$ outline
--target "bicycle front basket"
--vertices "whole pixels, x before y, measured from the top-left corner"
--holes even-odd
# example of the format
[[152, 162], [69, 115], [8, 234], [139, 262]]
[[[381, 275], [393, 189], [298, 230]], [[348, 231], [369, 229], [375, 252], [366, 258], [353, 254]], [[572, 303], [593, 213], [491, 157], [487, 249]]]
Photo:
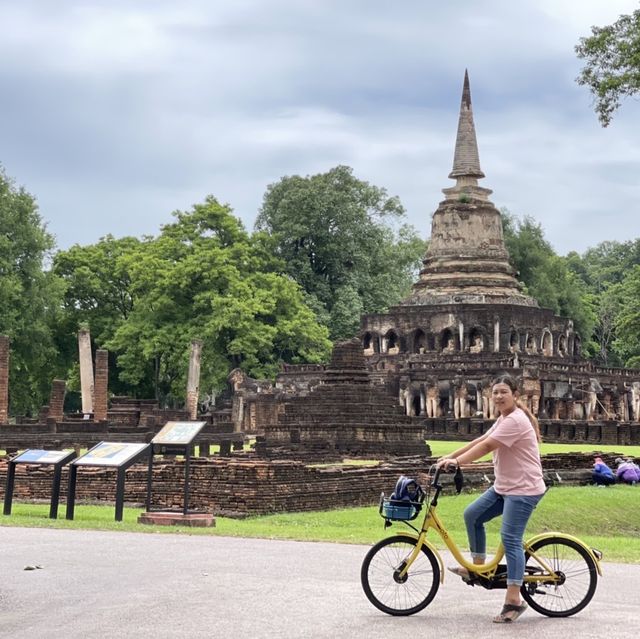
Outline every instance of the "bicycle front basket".
[[422, 503], [418, 502], [413, 502], [405, 500], [394, 500], [385, 498], [383, 494], [381, 499], [379, 511], [382, 517], [390, 521], [404, 521], [416, 519], [422, 507]]

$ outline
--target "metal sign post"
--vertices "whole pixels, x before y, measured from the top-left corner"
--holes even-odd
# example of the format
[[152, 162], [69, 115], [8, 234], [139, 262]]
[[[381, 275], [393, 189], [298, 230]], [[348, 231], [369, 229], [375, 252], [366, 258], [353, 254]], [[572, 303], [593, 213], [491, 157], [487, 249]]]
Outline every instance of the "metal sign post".
[[71, 463], [70, 468], [67, 501], [66, 519], [73, 520], [75, 507], [75, 497], [78, 468], [82, 466], [95, 467], [105, 467], [117, 469], [115, 520], [122, 521], [123, 516], [125, 477], [125, 472], [130, 466], [144, 458], [146, 454], [151, 455], [152, 447], [148, 444], [117, 443], [111, 442], [101, 442], [86, 453]]
[[18, 455], [8, 462], [7, 475], [3, 515], [11, 515], [15, 479], [16, 467], [19, 464], [44, 465], [53, 465], [54, 469], [49, 516], [52, 519], [56, 519], [58, 509], [62, 467], [77, 456], [74, 451], [55, 451], [36, 449], [29, 449]]
[[189, 495], [190, 461], [194, 447], [194, 440], [207, 422], [200, 422], [168, 422], [151, 441], [152, 451], [149, 461], [149, 468], [147, 490], [147, 512], [153, 512], [151, 507], [153, 455], [181, 455], [185, 457], [182, 515], [187, 515], [189, 511]]

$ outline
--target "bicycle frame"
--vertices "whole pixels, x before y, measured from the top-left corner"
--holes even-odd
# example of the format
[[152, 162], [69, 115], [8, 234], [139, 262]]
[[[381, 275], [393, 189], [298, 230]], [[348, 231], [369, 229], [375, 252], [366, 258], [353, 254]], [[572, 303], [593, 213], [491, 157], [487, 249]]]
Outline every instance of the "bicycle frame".
[[[410, 533], [405, 534], [417, 541], [414, 548], [408, 557], [404, 560], [401, 569], [397, 572], [400, 578], [404, 577], [415, 560], [419, 556], [422, 546], [426, 546], [435, 554], [440, 566], [440, 583], [444, 582], [444, 566], [442, 558], [435, 546], [427, 540], [427, 534], [430, 529], [434, 529], [459, 564], [468, 570], [470, 574], [489, 580], [494, 578], [498, 570], [500, 563], [504, 556], [504, 547], [500, 541], [493, 558], [482, 564], [475, 564], [467, 560], [456, 543], [450, 535], [436, 511], [438, 500], [442, 487], [438, 482], [440, 468], [434, 475], [431, 487], [435, 489], [435, 494], [429, 504], [420, 530], [417, 535]], [[557, 537], [562, 537], [573, 541], [586, 549], [594, 561], [599, 575], [602, 575], [599, 557], [579, 539], [567, 534], [555, 532], [550, 532], [537, 535], [524, 542], [524, 551], [537, 561], [537, 565], [544, 571], [540, 574], [525, 574], [523, 582], [543, 582], [547, 584], [560, 581], [552, 568], [530, 548], [536, 542], [546, 538]]]

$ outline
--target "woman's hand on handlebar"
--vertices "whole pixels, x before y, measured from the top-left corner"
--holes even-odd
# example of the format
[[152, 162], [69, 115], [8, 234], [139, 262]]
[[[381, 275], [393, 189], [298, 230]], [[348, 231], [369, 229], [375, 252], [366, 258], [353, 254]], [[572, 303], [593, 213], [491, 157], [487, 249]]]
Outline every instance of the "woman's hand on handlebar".
[[446, 472], [457, 468], [459, 464], [456, 458], [446, 457], [442, 457], [437, 460], [436, 464], [436, 468], [442, 470]]

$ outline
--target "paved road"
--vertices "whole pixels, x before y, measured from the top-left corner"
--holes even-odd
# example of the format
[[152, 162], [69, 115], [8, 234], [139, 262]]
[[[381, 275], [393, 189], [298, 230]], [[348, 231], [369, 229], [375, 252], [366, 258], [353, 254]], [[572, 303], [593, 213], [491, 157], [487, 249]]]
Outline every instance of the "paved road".
[[[290, 639], [350, 637], [372, 639], [388, 639], [414, 637], [469, 638], [491, 633], [493, 637], [512, 637], [516, 628], [491, 624], [491, 617], [499, 610], [503, 593], [465, 586], [460, 580], [448, 575], [433, 603], [423, 612], [408, 618], [393, 618], [376, 611], [364, 597], [359, 582], [359, 567], [367, 548], [360, 546], [192, 536], [10, 528], [0, 527], [0, 637], [45, 639], [134, 637], [138, 639], [188, 637], [226, 638], [243, 637]], [[593, 601], [586, 610], [571, 619], [548, 619], [529, 610], [517, 623], [517, 639], [602, 638], [603, 634], [621, 639], [638, 636], [640, 565], [604, 564], [605, 573]], [[24, 571], [25, 565], [42, 564], [41, 570]]]

